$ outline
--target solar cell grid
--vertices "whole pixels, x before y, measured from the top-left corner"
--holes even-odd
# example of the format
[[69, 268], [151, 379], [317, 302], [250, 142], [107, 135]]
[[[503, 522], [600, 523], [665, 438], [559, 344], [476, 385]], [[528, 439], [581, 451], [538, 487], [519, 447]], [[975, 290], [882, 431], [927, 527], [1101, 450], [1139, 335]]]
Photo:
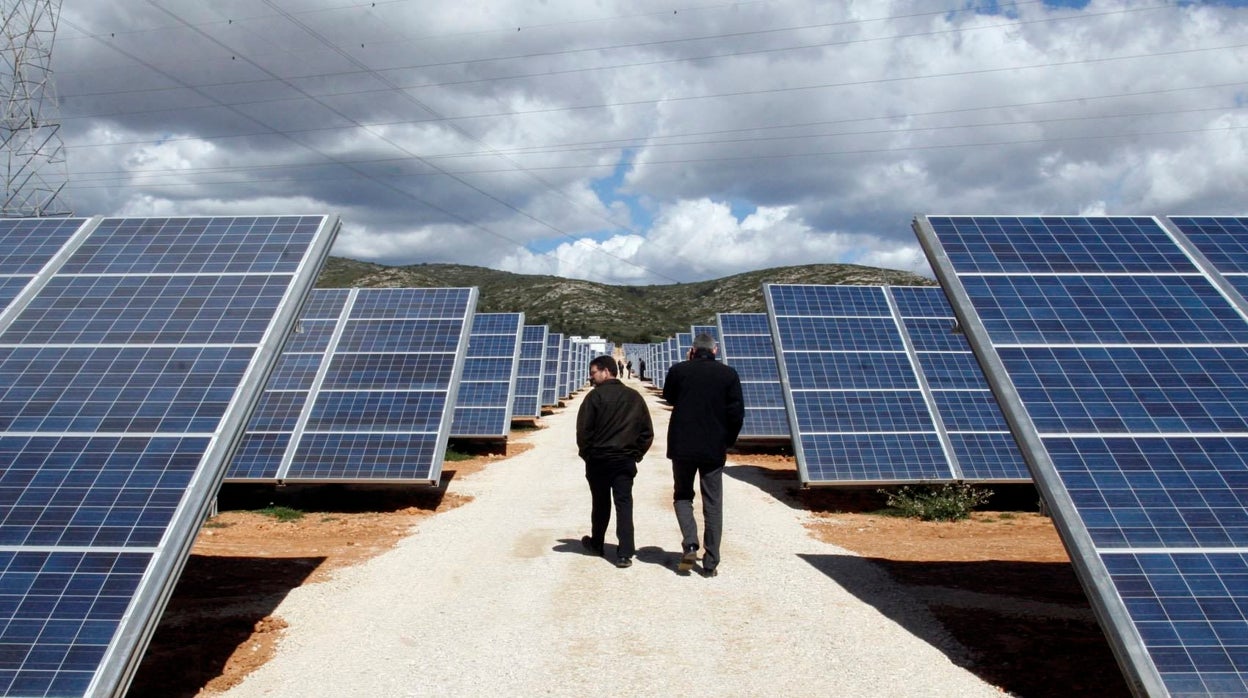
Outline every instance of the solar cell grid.
[[455, 369], [455, 356], [449, 353], [421, 354], [356, 354], [338, 353], [332, 357], [321, 387], [325, 390], [376, 390], [395, 389], [436, 391], [449, 384]]
[[474, 316], [450, 434], [456, 437], [505, 438], [509, 432], [524, 322], [524, 313], [487, 313]]
[[529, 417], [536, 418], [541, 416], [542, 396], [542, 380], [545, 362], [545, 347], [548, 330], [547, 325], [525, 325], [522, 332], [515, 395], [512, 408], [513, 418]]
[[0, 219], [0, 275], [18, 275], [33, 276], [43, 268], [65, 245], [69, 240], [88, 220], [83, 218], [38, 218], [34, 219]]
[[563, 333], [549, 332], [547, 338], [545, 361], [543, 369], [543, 390], [541, 403], [545, 406], [552, 406], [557, 405], [559, 400], [561, 355], [563, 348]]
[[[920, 217], [914, 226], [937, 273], [966, 318], [966, 333], [1003, 395], [1047, 502], [1063, 524], [1059, 528], [1133, 687], [1141, 694], [1248, 695], [1248, 617], [1241, 601], [1248, 597], [1248, 497], [1248, 392], [1244, 380], [1248, 345], [1241, 301], [1218, 291], [1247, 258], [1248, 228], [1243, 219], [1181, 218], [1155, 220], [1147, 218], [1064, 219], [1066, 227], [1080, 231], [1080, 241], [1062, 240], [1089, 258], [1044, 260], [1007, 254], [1004, 246], [988, 249], [981, 242], [1015, 235], [1014, 220], [991, 217]], [[1010, 276], [984, 276], [1005, 270]]]
[[303, 253], [316, 233], [321, 218], [291, 216], [277, 218], [127, 218], [105, 219], [63, 267], [64, 274], [163, 274], [294, 273], [303, 259]]
[[898, 315], [903, 318], [953, 318], [954, 314], [942, 290], [938, 286], [922, 287], [891, 286], [890, 293], [897, 306]]
[[778, 337], [788, 351], [863, 350], [900, 351], [904, 348], [894, 319], [886, 317], [843, 317], [777, 316]]
[[[799, 473], [807, 484], [959, 480], [1024, 481], [1029, 478], [1016, 447], [1010, 449], [1010, 438], [984, 378], [963, 337], [955, 331], [953, 313], [938, 287], [804, 286], [765, 285], [772, 328], [792, 430], [798, 436]], [[948, 424], [940, 416], [942, 403], [958, 410]], [[946, 396], [974, 391], [984, 400]], [[889, 461], [904, 454], [918, 459], [911, 463]], [[848, 454], [848, 448], [867, 448], [863, 454]], [[994, 408], [997, 420], [989, 421]]]
[[1216, 270], [1225, 274], [1241, 274], [1248, 273], [1248, 218], [1226, 217], [1173, 217], [1168, 218], [1210, 261]]
[[[0, 337], [0, 343], [64, 344], [68, 343], [115, 344], [120, 343], [159, 344], [179, 343], [212, 344], [256, 343], [267, 329], [268, 309], [281, 302], [287, 286], [287, 276], [177, 277], [137, 276], [103, 277], [63, 277], [52, 280]], [[109, 313], [101, 314], [101, 308], [109, 308]]]
[[942, 217], [929, 219], [937, 234], [949, 243], [943, 248], [956, 267], [967, 272], [1071, 273], [1140, 273], [1193, 272], [1197, 269], [1152, 219], [1147, 217], [1085, 218], [1037, 217], [991, 219], [971, 217]]

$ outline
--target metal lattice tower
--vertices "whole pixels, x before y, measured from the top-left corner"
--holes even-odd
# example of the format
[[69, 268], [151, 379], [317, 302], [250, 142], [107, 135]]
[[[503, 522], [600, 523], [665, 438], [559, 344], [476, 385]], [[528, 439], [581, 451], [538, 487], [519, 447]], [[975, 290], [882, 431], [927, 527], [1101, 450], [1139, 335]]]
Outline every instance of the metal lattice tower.
[[61, 4], [60, 0], [0, 0], [3, 7], [3, 22], [0, 49], [0, 106], [0, 155], [3, 159], [4, 192], [0, 207], [0, 217], [37, 217], [70, 215], [71, 211], [59, 197], [69, 180], [50, 65], [51, 54]]

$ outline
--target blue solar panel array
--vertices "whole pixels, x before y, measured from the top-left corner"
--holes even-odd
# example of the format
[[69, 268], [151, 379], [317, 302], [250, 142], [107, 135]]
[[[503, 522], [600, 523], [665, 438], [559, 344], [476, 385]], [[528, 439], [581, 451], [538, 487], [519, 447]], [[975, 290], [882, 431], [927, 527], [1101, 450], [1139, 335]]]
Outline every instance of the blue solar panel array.
[[563, 358], [564, 341], [562, 333], [549, 332], [547, 338], [543, 380], [542, 406], [558, 406], [561, 395], [560, 393], [562, 380], [560, 370]]
[[741, 380], [746, 411], [743, 426], [739, 438], [743, 440], [772, 439], [790, 439], [787, 413], [767, 315], [763, 313], [720, 313], [718, 319], [719, 355], [722, 361], [736, 370]]
[[763, 286], [781, 378], [801, 481], [805, 484], [837, 484], [963, 481], [1028, 482], [1028, 471], [968, 345], [956, 329], [951, 310], [938, 289], [920, 287], [769, 285]]
[[548, 326], [544, 325], [525, 325], [522, 333], [517, 373], [515, 394], [512, 411], [513, 418], [537, 418], [541, 417], [543, 377]]
[[229, 453], [338, 229], [338, 221], [321, 215], [205, 218], [121, 218], [0, 221], [0, 267], [7, 304], [0, 316], [0, 560], [0, 695], [123, 694], [221, 480]]
[[1152, 695], [1248, 695], [1248, 373], [1248, 306], [1240, 292], [1248, 264], [1248, 228], [1242, 218], [1054, 217], [987, 217], [933, 216], [916, 218], [915, 229], [1001, 402], [1131, 685], [1138, 693]]
[[229, 481], [332, 482], [400, 482], [436, 484], [439, 480], [477, 293], [475, 288], [387, 288], [379, 289], [317, 289], [309, 301], [256, 410], [226, 476]]
[[506, 438], [510, 430], [513, 399], [517, 377], [521, 339], [524, 323], [524, 313], [483, 313], [473, 317], [471, 333], [452, 424], [451, 436], [463, 438]]

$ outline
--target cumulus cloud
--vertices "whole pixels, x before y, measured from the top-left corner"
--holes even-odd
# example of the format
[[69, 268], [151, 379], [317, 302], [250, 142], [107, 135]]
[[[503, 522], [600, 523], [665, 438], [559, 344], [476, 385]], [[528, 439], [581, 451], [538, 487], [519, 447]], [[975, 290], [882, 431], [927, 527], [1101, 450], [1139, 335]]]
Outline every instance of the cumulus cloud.
[[667, 283], [715, 278], [759, 268], [758, 259], [768, 259], [767, 266], [786, 266], [817, 263], [852, 263], [916, 271], [927, 270], [917, 244], [899, 245], [870, 236], [816, 230], [797, 217], [793, 207], [761, 207], [739, 218], [726, 203], [702, 199], [664, 206], [646, 237], [635, 235], [615, 236], [599, 242], [587, 238], [564, 244], [545, 254], [525, 252], [503, 259], [499, 268], [522, 273], [536, 273], [628, 284]]

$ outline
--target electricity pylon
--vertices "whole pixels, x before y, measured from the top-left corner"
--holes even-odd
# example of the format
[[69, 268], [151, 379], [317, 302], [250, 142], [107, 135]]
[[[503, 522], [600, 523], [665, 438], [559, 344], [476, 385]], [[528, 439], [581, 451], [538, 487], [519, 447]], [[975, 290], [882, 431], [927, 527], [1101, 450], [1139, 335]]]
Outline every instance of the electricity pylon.
[[0, 217], [38, 217], [71, 215], [61, 195], [68, 181], [68, 175], [50, 63], [60, 8], [60, 0], [0, 0], [3, 7], [3, 21], [0, 51], [0, 152], [4, 183], [3, 198], [0, 202]]

